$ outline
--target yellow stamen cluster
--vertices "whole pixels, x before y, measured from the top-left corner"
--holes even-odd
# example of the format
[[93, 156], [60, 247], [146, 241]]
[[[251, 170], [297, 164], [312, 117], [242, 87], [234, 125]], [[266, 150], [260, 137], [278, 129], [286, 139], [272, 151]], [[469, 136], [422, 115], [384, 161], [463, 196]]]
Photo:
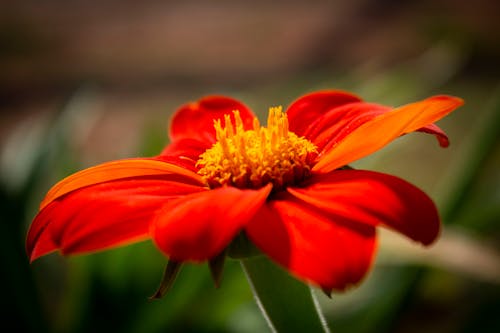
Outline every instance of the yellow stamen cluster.
[[303, 137], [299, 137], [288, 129], [288, 119], [281, 107], [274, 107], [269, 109], [269, 115], [267, 121], [267, 127], [262, 127], [256, 117], [253, 122], [253, 129], [245, 131], [239, 112], [233, 110], [234, 120], [234, 126], [229, 115], [225, 115], [223, 127], [221, 120], [214, 121], [217, 141], [213, 146], [202, 154], [197, 162], [198, 172], [212, 188], [226, 185], [241, 188], [259, 188], [269, 183], [273, 184], [274, 190], [278, 190], [302, 180], [309, 175], [312, 163], [317, 154], [315, 145]]

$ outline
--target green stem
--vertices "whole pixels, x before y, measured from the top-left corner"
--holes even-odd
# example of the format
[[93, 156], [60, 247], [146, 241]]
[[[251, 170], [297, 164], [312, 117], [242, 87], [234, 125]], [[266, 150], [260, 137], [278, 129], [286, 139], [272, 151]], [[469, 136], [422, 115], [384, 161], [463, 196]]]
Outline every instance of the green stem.
[[259, 256], [241, 260], [241, 263], [254, 295], [257, 303], [272, 331], [275, 332], [306, 332], [310, 333], [321, 332], [330, 332], [325, 320], [320, 310], [316, 299], [310, 288], [292, 277], [282, 269], [277, 266], [264, 256]]

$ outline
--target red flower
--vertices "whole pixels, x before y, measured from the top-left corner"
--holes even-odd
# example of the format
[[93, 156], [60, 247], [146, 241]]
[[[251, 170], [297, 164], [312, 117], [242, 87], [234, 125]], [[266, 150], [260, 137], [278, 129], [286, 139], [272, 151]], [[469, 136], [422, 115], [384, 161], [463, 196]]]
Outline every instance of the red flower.
[[62, 180], [48, 192], [28, 233], [27, 251], [31, 261], [56, 249], [65, 254], [83, 253], [118, 246], [151, 238], [162, 252], [176, 262], [209, 260], [220, 254], [241, 230], [262, 251], [297, 277], [327, 289], [343, 289], [358, 282], [366, 273], [373, 259], [376, 245], [376, 226], [382, 226], [395, 230], [424, 245], [432, 243], [437, 237], [440, 227], [438, 213], [431, 199], [419, 189], [399, 178], [376, 172], [343, 168], [349, 163], [380, 149], [398, 136], [418, 130], [436, 135], [441, 146], [448, 146], [447, 136], [433, 123], [464, 103], [457, 97], [437, 96], [394, 109], [361, 101], [358, 97], [342, 91], [322, 91], [303, 96], [292, 104], [284, 114], [280, 108], [271, 108], [266, 127], [262, 127], [249, 109], [238, 101], [225, 97], [208, 97], [180, 108], [174, 116], [170, 130], [171, 142], [159, 156], [108, 162], [76, 173]]

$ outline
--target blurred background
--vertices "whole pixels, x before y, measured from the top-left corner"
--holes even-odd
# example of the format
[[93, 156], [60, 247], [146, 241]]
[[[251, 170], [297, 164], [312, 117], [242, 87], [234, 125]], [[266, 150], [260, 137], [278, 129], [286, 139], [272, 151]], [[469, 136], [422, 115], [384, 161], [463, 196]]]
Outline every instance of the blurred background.
[[438, 204], [445, 225], [440, 242], [426, 250], [399, 236], [383, 231], [376, 265], [361, 286], [343, 294], [334, 294], [332, 300], [317, 292], [326, 317], [334, 332], [500, 332], [500, 142], [500, 1], [423, 0], [419, 1], [371, 0], [333, 1], [193, 1], [71, 0], [26, 1], [0, 1], [0, 189], [1, 323], [6, 332], [267, 332], [267, 327], [257, 308], [239, 264], [228, 260], [221, 289], [215, 290], [206, 265], [185, 265], [170, 293], [162, 301], [147, 301], [158, 285], [166, 260], [149, 242], [87, 256], [64, 258], [54, 253], [29, 265], [24, 249], [25, 233], [47, 189], [61, 178], [84, 167], [119, 158], [156, 155], [167, 142], [168, 120], [179, 105], [209, 94], [226, 94], [240, 99], [262, 116], [270, 105], [287, 105], [299, 96], [318, 89], [347, 89], [372, 102], [400, 105], [435, 94], [450, 94], [465, 98], [466, 105], [439, 123], [450, 137], [451, 147], [441, 150], [433, 137], [420, 134], [406, 135], [379, 152], [356, 163], [354, 167], [372, 169], [397, 175], [424, 189]]

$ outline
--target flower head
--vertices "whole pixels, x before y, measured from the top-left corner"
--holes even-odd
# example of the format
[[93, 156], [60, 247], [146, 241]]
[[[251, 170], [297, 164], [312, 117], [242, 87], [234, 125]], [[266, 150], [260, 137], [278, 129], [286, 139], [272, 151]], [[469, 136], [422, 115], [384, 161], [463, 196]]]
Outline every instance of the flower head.
[[239, 233], [243, 233], [265, 254], [299, 278], [328, 290], [335, 289], [341, 290], [360, 281], [372, 263], [376, 245], [376, 226], [387, 227], [427, 246], [437, 238], [440, 226], [438, 213], [432, 200], [418, 188], [397, 177], [377, 172], [345, 168], [348, 164], [381, 148], [397, 137], [415, 131], [434, 134], [443, 148], [449, 144], [446, 135], [433, 123], [461, 105], [463, 100], [448, 96], [437, 96], [397, 108], [393, 108], [364, 102], [354, 95], [341, 91], [322, 91], [303, 96], [290, 105], [285, 114], [279, 106], [270, 108], [266, 126], [262, 126], [247, 106], [231, 98], [214, 96], [182, 106], [174, 116], [170, 131], [171, 143], [156, 157], [119, 160], [102, 164], [76, 173], [62, 180], [48, 192], [28, 232], [27, 251], [31, 261], [58, 249], [64, 254], [85, 253], [152, 238], [159, 250], [175, 262], [212, 260], [222, 253]]
[[273, 184], [273, 190], [278, 191], [303, 180], [310, 174], [310, 170], [317, 154], [316, 146], [304, 137], [300, 137], [288, 130], [288, 120], [286, 115], [281, 111], [281, 107], [270, 108], [267, 127], [260, 126], [258, 119], [254, 117], [252, 130], [243, 129], [242, 121], [238, 111], [234, 111], [235, 127], [231, 122], [230, 115], [225, 115], [225, 127], [222, 127], [220, 120], [215, 121], [215, 126], [217, 142], [202, 154], [196, 164], [199, 173], [211, 188], [223, 186], [232, 186], [240, 188], [259, 188], [269, 183]]

